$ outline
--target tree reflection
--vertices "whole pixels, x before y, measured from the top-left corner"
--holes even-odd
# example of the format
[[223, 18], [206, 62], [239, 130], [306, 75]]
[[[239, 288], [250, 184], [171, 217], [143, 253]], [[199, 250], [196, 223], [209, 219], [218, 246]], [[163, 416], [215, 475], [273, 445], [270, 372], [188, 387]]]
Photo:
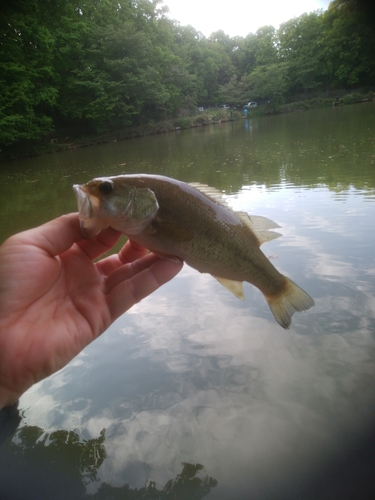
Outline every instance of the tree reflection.
[[[73, 500], [84, 497], [94, 500], [134, 500], [138, 499], [149, 500], [198, 500], [203, 498], [218, 484], [217, 480], [207, 475], [202, 464], [183, 463], [181, 472], [174, 478], [169, 480], [162, 489], [157, 489], [155, 481], [148, 481], [143, 488], [132, 488], [127, 484], [121, 487], [114, 487], [106, 483], [101, 483], [98, 471], [107, 455], [104, 443], [106, 431], [102, 430], [97, 438], [87, 440], [83, 439], [74, 431], [59, 430], [49, 434], [37, 426], [24, 426], [0, 448], [0, 498], [20, 500], [29, 500], [39, 498], [55, 500], [68, 498]], [[100, 485], [95, 494], [86, 495], [86, 486], [96, 482]]]
[[102, 484], [98, 493], [94, 498], [99, 500], [133, 500], [138, 499], [167, 500], [199, 500], [209, 494], [211, 488], [216, 487], [218, 483], [215, 479], [206, 475], [202, 478], [196, 475], [205, 470], [201, 464], [195, 464], [183, 463], [183, 469], [175, 478], [168, 481], [162, 490], [158, 490], [155, 485], [155, 482], [151, 481], [144, 487], [139, 489], [131, 489], [126, 485], [120, 488], [115, 488], [106, 484]]

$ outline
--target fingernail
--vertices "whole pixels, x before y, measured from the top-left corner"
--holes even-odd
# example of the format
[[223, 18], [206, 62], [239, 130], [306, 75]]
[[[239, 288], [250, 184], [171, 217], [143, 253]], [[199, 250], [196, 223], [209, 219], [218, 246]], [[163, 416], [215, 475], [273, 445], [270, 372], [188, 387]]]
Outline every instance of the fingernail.
[[169, 256], [163, 256], [162, 258], [165, 260], [172, 262], [176, 264], [180, 264], [183, 263], [183, 260], [175, 256], [171, 256], [167, 255]]

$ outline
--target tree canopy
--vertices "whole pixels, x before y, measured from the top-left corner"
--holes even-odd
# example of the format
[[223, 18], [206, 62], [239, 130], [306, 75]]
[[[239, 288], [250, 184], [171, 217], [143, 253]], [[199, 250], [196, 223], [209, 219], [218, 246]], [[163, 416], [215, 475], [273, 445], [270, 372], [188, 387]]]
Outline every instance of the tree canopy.
[[167, 17], [168, 9], [161, 0], [43, 0], [14, 0], [1, 7], [0, 26], [1, 31], [0, 52], [0, 148], [42, 137], [55, 129], [69, 129], [98, 132], [176, 116], [184, 110], [195, 109], [199, 106], [213, 106], [225, 103], [240, 106], [251, 100], [280, 103], [296, 94], [369, 86], [375, 83], [375, 37], [368, 11], [361, 8], [362, 2], [351, 0], [334, 0], [325, 12], [319, 10], [287, 21], [277, 30], [271, 26], [264, 26], [244, 37], [230, 37], [220, 30], [207, 37], [190, 26], [183, 26]]

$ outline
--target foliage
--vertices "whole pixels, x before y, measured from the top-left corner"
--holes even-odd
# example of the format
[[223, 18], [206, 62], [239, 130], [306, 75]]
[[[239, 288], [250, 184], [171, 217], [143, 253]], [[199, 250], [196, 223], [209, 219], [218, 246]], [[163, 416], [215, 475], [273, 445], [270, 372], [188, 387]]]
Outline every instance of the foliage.
[[277, 64], [271, 64], [267, 66], [260, 66], [254, 69], [251, 74], [247, 78], [248, 84], [252, 95], [254, 99], [259, 100], [260, 99], [269, 101], [276, 106], [284, 102], [285, 97], [288, 87], [288, 77], [287, 75], [288, 67], [286, 63], [279, 63]]
[[[153, 129], [156, 122], [161, 122], [160, 130], [170, 129], [171, 123], [181, 122], [181, 127], [189, 126], [183, 121], [194, 114], [198, 106], [219, 106], [225, 103], [241, 108], [247, 101], [256, 100], [261, 105], [271, 101], [273, 111], [297, 94], [307, 96], [374, 85], [375, 74], [375, 32], [368, 16], [373, 11], [360, 0], [333, 0], [326, 12], [319, 10], [284, 22], [277, 31], [271, 26], [264, 26], [244, 37], [229, 37], [221, 29], [207, 38], [190, 26], [183, 26], [167, 17], [168, 8], [159, 0], [104, 0], [92, 2], [81, 0], [18, 0], [2, 6], [0, 53], [0, 148], [15, 147], [41, 138], [54, 131], [67, 130], [69, 136], [108, 132], [129, 126]], [[204, 121], [202, 116], [195, 124]]]
[[343, 86], [363, 85], [369, 83], [373, 83], [375, 75], [374, 50], [375, 41], [373, 27], [367, 24], [361, 12], [348, 7], [347, 2], [336, 0], [330, 4], [328, 11], [323, 16], [325, 23], [322, 40], [322, 57], [329, 57], [330, 61], [326, 66], [326, 77], [330, 84], [337, 87]]
[[304, 14], [297, 18], [294, 18], [281, 25], [278, 32], [280, 59], [288, 63], [289, 67], [289, 71], [290, 85], [289, 92], [303, 92], [307, 93], [314, 90], [319, 87], [319, 83], [318, 72], [322, 65], [321, 58], [320, 35], [322, 27], [322, 13], [318, 11], [310, 14]]
[[352, 93], [345, 95], [340, 99], [340, 103], [345, 104], [353, 104], [357, 102], [361, 102], [367, 100], [368, 100], [369, 97], [367, 97], [363, 94], [358, 92], [352, 92]]
[[230, 80], [226, 85], [223, 85], [221, 90], [224, 100], [231, 105], [237, 106], [241, 107], [244, 103], [249, 101], [248, 96], [250, 92], [250, 85], [247, 78], [246, 74], [239, 79], [235, 73]]
[[32, 1], [22, 16], [16, 12], [7, 24], [2, 17], [1, 24], [2, 34], [0, 68], [0, 84], [2, 91], [0, 95], [0, 147], [24, 139], [34, 139], [47, 132], [53, 128], [53, 121], [48, 112], [55, 105], [58, 93], [56, 86], [58, 77], [53, 66], [53, 60], [54, 40], [47, 28], [39, 23], [40, 17], [40, 11], [33, 12]]

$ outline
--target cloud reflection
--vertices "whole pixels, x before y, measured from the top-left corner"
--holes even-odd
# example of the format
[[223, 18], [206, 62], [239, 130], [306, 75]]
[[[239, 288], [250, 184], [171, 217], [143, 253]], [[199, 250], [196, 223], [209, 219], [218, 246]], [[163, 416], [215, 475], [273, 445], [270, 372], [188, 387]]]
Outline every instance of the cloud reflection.
[[[374, 343], [368, 328], [357, 320], [355, 329], [344, 328], [345, 335], [339, 335], [341, 329], [325, 326], [324, 313], [330, 322], [334, 311], [350, 310], [351, 300], [334, 299], [318, 303], [319, 315], [323, 316], [319, 325], [312, 324], [307, 315], [298, 315], [291, 331], [283, 331], [269, 318], [256, 316], [255, 311], [261, 311], [263, 298], [246, 286], [247, 302], [238, 301], [212, 279], [186, 268], [170, 287], [137, 305], [131, 314], [124, 315], [91, 352], [91, 366], [95, 367], [100, 358], [101, 342], [121, 351], [124, 340], [131, 349], [125, 353], [121, 371], [112, 373], [95, 388], [99, 398], [111, 383], [115, 388], [116, 397], [109, 407], [94, 410], [91, 400], [64, 400], [72, 391], [72, 369], [76, 374], [88, 368], [80, 364], [65, 369], [48, 382], [49, 397], [43, 396], [43, 382], [34, 391], [34, 404], [30, 393], [24, 397], [31, 405], [27, 413], [30, 420], [44, 414], [46, 428], [52, 429], [59, 406], [59, 427], [76, 429], [89, 437], [97, 436], [102, 429], [106, 428], [106, 457], [98, 471], [100, 481], [118, 487], [126, 484], [139, 489], [150, 478], [160, 487], [180, 470], [181, 461], [204, 463], [208, 473], [220, 478], [219, 485], [233, 485], [233, 478], [241, 474], [248, 478], [252, 488], [267, 488], [270, 469], [275, 485], [304, 474], [308, 464], [310, 472], [318, 467], [323, 455], [332, 454], [344, 439], [341, 432], [360, 418], [362, 427], [374, 412], [374, 396], [368, 381], [374, 376], [374, 364], [369, 362]], [[134, 376], [130, 370], [139, 365], [144, 368]], [[179, 296], [173, 295], [176, 288], [180, 290]], [[300, 335], [308, 329], [310, 335]], [[64, 383], [66, 391], [59, 392]]]
[[285, 332], [275, 323], [261, 294], [251, 286], [245, 285], [245, 302], [239, 301], [209, 276], [200, 274], [186, 266], [178, 277], [124, 315], [102, 336], [62, 371], [28, 391], [21, 400], [28, 423], [37, 422], [48, 432], [58, 428], [73, 429], [86, 439], [98, 436], [102, 429], [106, 429], [105, 449], [106, 455], [98, 470], [98, 481], [91, 485], [92, 492], [103, 483], [118, 487], [128, 484], [133, 488], [142, 488], [147, 480], [153, 480], [159, 488], [181, 471], [181, 462], [204, 464], [208, 475], [217, 478], [216, 498], [230, 498], [236, 491], [236, 498], [250, 498], [258, 492], [280, 491], [308, 478], [340, 454], [353, 435], [366, 432], [375, 415], [374, 381], [375, 377], [375, 295], [372, 265], [361, 242], [367, 230], [358, 222], [355, 236], [338, 224], [334, 231], [329, 230], [329, 215], [313, 215], [307, 203], [301, 211], [283, 212], [285, 206], [291, 207], [296, 201], [288, 199], [279, 211], [274, 199], [263, 211], [249, 210], [277, 220], [284, 219], [283, 236], [264, 247], [265, 254], [277, 257], [276, 266], [312, 293], [317, 306], [306, 314], [295, 314], [291, 330]]

